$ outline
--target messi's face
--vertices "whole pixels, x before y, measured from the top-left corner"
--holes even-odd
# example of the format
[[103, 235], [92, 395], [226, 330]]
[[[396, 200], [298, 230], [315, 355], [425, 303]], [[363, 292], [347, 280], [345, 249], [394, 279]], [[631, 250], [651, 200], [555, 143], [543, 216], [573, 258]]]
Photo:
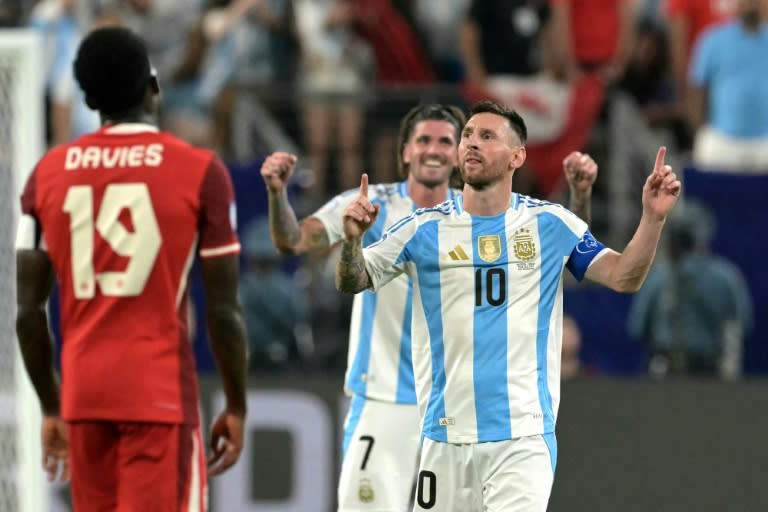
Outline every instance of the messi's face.
[[459, 164], [464, 182], [476, 188], [482, 188], [505, 177], [507, 172], [512, 172], [524, 162], [525, 156], [525, 150], [516, 134], [512, 130], [509, 122], [505, 117], [492, 113], [484, 112], [472, 116], [463, 129], [458, 151]]

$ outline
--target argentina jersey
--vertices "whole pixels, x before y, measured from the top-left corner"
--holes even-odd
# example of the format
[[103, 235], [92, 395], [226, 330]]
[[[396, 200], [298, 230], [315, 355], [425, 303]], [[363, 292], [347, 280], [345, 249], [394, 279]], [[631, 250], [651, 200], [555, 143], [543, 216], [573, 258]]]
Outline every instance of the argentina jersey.
[[374, 291], [404, 272], [413, 282], [412, 350], [418, 400], [424, 435], [431, 440], [454, 443], [472, 443], [502, 440], [553, 432], [559, 403], [563, 272], [566, 267], [580, 281], [590, 264], [607, 249], [592, 237], [584, 222], [561, 206], [513, 193], [509, 210], [494, 217], [473, 216], [463, 210], [461, 196], [430, 209], [420, 209], [391, 227], [380, 240], [363, 251]]
[[[416, 400], [411, 353], [411, 321], [412, 289], [410, 278], [402, 275], [377, 292], [364, 291], [354, 297], [350, 328], [348, 358], [345, 379], [345, 389], [348, 393], [393, 403], [415, 404]], [[378, 184], [369, 186], [369, 201], [380, 206], [378, 218], [365, 235], [362, 243], [366, 246], [378, 240], [393, 223], [411, 214], [416, 209], [409, 195], [407, 181], [393, 184]], [[342, 213], [360, 191], [354, 189], [335, 197], [312, 215], [324, 224], [331, 245], [340, 242], [343, 233]], [[457, 192], [449, 189], [449, 198], [453, 198]]]

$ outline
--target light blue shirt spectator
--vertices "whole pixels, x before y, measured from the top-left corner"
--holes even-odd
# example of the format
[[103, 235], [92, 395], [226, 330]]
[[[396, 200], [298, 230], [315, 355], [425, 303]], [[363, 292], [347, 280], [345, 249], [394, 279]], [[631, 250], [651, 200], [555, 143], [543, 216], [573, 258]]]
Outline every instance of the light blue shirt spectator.
[[695, 48], [689, 72], [689, 80], [691, 84], [708, 89], [709, 124], [719, 132], [732, 137], [748, 139], [768, 136], [768, 66], [765, 61], [768, 50], [768, 26], [764, 24], [755, 32], [748, 32], [740, 21], [734, 21], [713, 28], [701, 35]]

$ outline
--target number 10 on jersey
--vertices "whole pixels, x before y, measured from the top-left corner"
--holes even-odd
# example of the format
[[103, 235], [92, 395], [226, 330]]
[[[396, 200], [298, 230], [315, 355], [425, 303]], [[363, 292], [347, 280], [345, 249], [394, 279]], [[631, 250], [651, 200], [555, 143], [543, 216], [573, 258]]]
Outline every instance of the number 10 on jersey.
[[506, 271], [502, 268], [494, 267], [492, 268], [477, 268], [475, 272], [475, 306], [479, 307], [486, 303], [492, 306], [501, 306], [506, 300]]
[[[143, 183], [123, 183], [107, 185], [98, 213], [94, 218], [94, 200], [93, 187], [86, 185], [77, 185], [69, 188], [62, 209], [70, 215], [71, 260], [74, 294], [77, 299], [90, 299], [94, 297], [97, 282], [102, 295], [118, 297], [136, 296], [141, 293], [151, 272], [161, 245], [161, 235], [147, 185]], [[97, 232], [115, 253], [130, 259], [124, 271], [114, 271], [94, 272], [94, 233]], [[130, 213], [134, 232], [128, 231], [119, 220], [120, 213], [125, 209]]]

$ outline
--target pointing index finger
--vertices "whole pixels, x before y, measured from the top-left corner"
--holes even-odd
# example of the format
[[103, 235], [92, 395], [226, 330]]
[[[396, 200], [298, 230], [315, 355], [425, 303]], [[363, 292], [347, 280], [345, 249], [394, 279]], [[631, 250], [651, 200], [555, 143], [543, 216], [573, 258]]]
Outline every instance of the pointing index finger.
[[665, 166], [664, 161], [666, 153], [666, 147], [661, 145], [658, 151], [654, 168], [654, 172], [658, 172]]
[[367, 199], [368, 195], [368, 177], [367, 173], [363, 173], [361, 177], [360, 190], [360, 194], [366, 197]]

